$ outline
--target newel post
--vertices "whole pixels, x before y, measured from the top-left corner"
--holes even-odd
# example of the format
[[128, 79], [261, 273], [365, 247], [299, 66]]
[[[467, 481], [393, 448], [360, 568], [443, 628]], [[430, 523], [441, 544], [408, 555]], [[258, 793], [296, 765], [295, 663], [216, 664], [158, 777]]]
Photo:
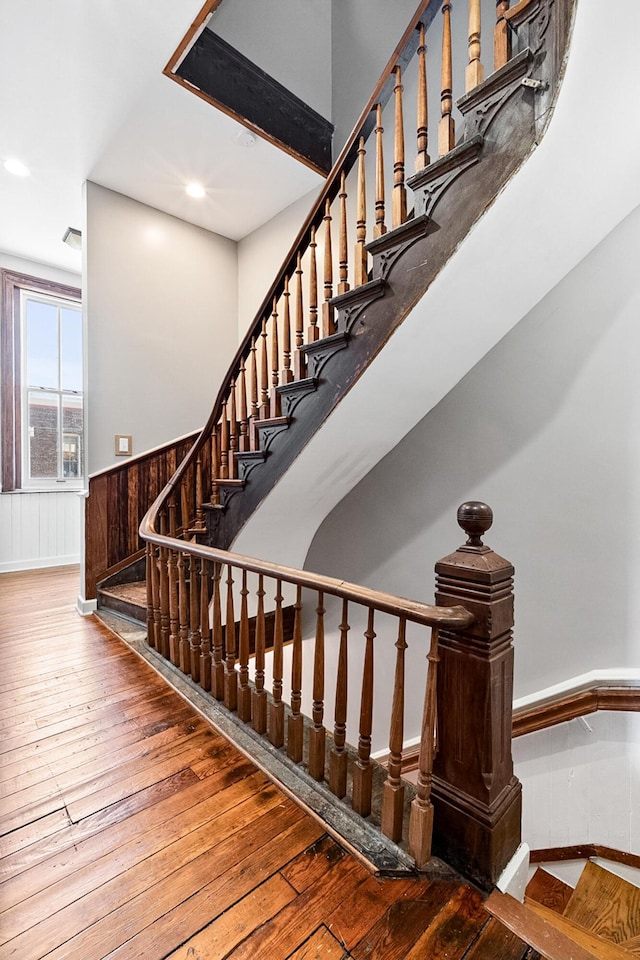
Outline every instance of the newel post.
[[438, 750], [434, 764], [432, 796], [434, 808], [434, 852], [485, 888], [492, 887], [520, 843], [521, 819], [521, 784], [513, 775], [511, 740], [513, 676], [513, 566], [481, 541], [494, 520], [491, 508], [481, 502], [467, 502], [460, 506], [457, 517], [468, 538], [465, 544], [436, 564], [436, 604], [444, 606], [462, 605], [475, 615], [475, 621], [462, 631], [440, 630], [440, 660], [437, 689], [437, 726]]

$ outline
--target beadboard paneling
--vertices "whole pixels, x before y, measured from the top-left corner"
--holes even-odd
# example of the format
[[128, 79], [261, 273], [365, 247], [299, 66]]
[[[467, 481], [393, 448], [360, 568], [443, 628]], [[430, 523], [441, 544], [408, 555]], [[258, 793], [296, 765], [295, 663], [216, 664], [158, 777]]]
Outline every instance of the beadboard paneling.
[[76, 492], [52, 492], [5, 493], [0, 496], [0, 572], [77, 563], [80, 559], [80, 525], [81, 513], [84, 503]]
[[640, 714], [602, 711], [591, 715], [584, 720], [575, 720], [517, 738], [513, 743], [515, 772], [523, 784], [523, 839], [533, 849], [567, 846], [590, 842], [640, 854], [640, 825], [638, 814], [640, 791]]

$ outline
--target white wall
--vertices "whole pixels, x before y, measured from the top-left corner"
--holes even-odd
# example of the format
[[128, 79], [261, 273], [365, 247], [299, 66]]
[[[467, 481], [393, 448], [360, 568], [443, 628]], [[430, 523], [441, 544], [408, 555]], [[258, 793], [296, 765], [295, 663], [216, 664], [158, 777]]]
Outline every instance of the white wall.
[[[80, 524], [81, 502], [76, 492], [58, 492], [20, 491], [0, 493], [0, 572], [78, 562], [80, 557]], [[81, 275], [40, 263], [13, 256], [0, 251], [0, 268], [81, 288]], [[81, 259], [78, 252], [78, 268]]]
[[455, 520], [457, 505], [467, 499], [483, 499], [495, 509], [495, 524], [485, 540], [516, 566], [516, 697], [528, 694], [593, 669], [635, 667], [640, 659], [639, 609], [640, 547], [637, 536], [640, 474], [640, 392], [637, 375], [640, 299], [636, 254], [640, 240], [640, 211], [638, 207], [492, 350], [337, 507], [318, 530], [307, 558], [306, 567], [403, 595], [428, 600], [433, 594], [433, 562], [463, 542]]
[[89, 182], [87, 189], [86, 264], [84, 299], [87, 318], [88, 445], [89, 471], [95, 472], [114, 464], [114, 435], [132, 434], [135, 454], [202, 427], [208, 416], [217, 388], [237, 345], [237, 260], [235, 243]]
[[334, 158], [338, 154], [352, 129], [418, 4], [415, 0], [332, 0], [332, 121], [335, 127], [334, 142]]
[[317, 196], [317, 191], [312, 191], [290, 205], [260, 228], [238, 242], [238, 332], [239, 340], [243, 338], [296, 237]]

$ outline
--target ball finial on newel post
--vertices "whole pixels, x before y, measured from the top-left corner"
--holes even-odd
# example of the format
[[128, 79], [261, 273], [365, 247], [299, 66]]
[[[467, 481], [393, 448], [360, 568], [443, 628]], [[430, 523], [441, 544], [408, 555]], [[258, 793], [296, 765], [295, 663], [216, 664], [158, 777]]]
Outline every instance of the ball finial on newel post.
[[438, 750], [433, 765], [432, 799], [434, 811], [433, 852], [487, 890], [493, 886], [521, 841], [521, 786], [514, 775], [511, 749], [513, 684], [513, 565], [481, 541], [494, 520], [491, 508], [481, 501], [464, 502], [457, 511], [457, 521], [467, 535], [466, 543], [436, 564], [436, 603], [440, 606], [463, 606], [474, 616], [473, 623], [457, 629], [442, 627], [439, 632], [439, 657], [437, 699]]
[[493, 524], [493, 511], [486, 503], [479, 501], [468, 501], [460, 505], [457, 512], [457, 522], [467, 535], [466, 547], [483, 547], [482, 537]]

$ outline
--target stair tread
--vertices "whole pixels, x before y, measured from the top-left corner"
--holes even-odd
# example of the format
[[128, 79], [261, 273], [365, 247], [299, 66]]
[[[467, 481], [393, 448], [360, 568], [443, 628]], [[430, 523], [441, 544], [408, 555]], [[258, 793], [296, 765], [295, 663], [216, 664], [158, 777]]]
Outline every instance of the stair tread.
[[620, 943], [620, 946], [624, 948], [628, 952], [635, 956], [640, 957], [640, 935], [631, 938]]
[[145, 581], [138, 581], [129, 583], [116, 584], [103, 588], [99, 588], [102, 595], [116, 597], [138, 605], [146, 607], [147, 599], [147, 590]]
[[574, 891], [572, 887], [543, 869], [539, 866], [526, 887], [526, 895], [528, 899], [534, 900], [562, 915]]
[[626, 951], [617, 944], [601, 937], [597, 934], [564, 915], [557, 914], [555, 911], [532, 900], [525, 899], [525, 905], [544, 921], [599, 960], [629, 960]]
[[[589, 949], [581, 943], [577, 943], [571, 928], [577, 926], [569, 920], [534, 902], [529, 906], [495, 888], [488, 898], [485, 904], [487, 910], [510, 930], [549, 960], [593, 960], [621, 960], [629, 957], [619, 947], [577, 927], [584, 935], [592, 938], [592, 945]], [[608, 955], [600, 949], [601, 945], [616, 952]]]
[[[464, 960], [516, 960], [533, 959], [528, 946], [516, 935], [495, 918], [491, 917], [476, 941], [465, 956]], [[540, 957], [536, 952], [535, 957]]]
[[609, 941], [619, 943], [640, 935], [640, 889], [632, 884], [595, 863], [588, 861], [564, 912], [565, 916]]

